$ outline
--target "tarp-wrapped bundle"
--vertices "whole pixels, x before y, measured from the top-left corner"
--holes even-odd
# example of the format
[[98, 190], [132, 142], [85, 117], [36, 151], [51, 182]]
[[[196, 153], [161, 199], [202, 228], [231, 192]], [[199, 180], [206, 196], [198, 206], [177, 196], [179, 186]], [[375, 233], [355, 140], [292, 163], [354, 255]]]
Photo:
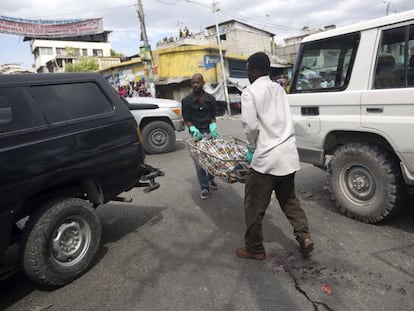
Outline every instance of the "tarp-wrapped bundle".
[[234, 137], [225, 137], [213, 139], [204, 138], [198, 141], [191, 139], [186, 141], [191, 157], [200, 164], [200, 166], [213, 175], [220, 178], [228, 183], [240, 182], [244, 183], [248, 172], [249, 164], [245, 159], [247, 151], [246, 143]]

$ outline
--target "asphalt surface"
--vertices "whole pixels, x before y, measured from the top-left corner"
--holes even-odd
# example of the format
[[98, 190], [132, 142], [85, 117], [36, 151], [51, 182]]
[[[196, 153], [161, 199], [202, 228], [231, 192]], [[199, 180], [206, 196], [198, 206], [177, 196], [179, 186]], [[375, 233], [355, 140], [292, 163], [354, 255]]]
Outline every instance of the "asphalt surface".
[[[414, 221], [413, 200], [407, 203], [407, 209], [388, 222], [380, 225], [364, 224], [348, 218], [339, 213], [325, 188], [326, 173], [305, 163], [296, 178], [297, 192], [309, 219], [311, 234], [317, 245], [313, 254], [308, 260], [301, 257], [290, 226], [275, 200], [271, 202], [264, 221], [264, 235], [268, 258], [261, 262], [237, 258], [234, 253], [235, 248], [242, 246], [245, 226], [243, 208], [243, 183], [228, 184], [218, 180], [220, 190], [212, 191], [209, 200], [201, 201], [193, 164], [184, 141], [188, 137], [187, 133], [179, 133], [175, 151], [167, 154], [147, 156], [147, 163], [165, 170], [166, 176], [158, 178], [161, 188], [146, 195], [138, 188], [124, 194], [132, 203], [112, 202], [97, 209], [103, 224], [103, 244], [96, 263], [84, 276], [61, 288], [44, 288], [34, 284], [21, 273], [0, 283], [0, 310], [243, 310], [400, 310], [405, 311], [414, 310]], [[218, 119], [218, 127], [222, 134], [243, 137], [239, 119]]]

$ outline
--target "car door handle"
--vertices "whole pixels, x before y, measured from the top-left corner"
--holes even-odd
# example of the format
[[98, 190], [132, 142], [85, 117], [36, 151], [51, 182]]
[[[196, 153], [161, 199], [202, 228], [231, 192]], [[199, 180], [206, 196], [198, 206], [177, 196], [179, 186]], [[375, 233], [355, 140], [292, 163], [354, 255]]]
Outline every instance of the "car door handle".
[[383, 108], [366, 108], [366, 111], [372, 113], [383, 113]]
[[301, 107], [301, 114], [304, 115], [316, 116], [319, 115], [319, 107], [315, 106], [309, 106], [305, 107]]

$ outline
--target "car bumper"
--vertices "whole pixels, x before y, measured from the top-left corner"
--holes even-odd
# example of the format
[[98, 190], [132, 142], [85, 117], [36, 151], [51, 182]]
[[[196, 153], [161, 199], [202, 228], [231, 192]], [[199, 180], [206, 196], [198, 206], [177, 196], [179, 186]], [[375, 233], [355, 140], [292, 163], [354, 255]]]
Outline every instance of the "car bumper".
[[185, 128], [184, 120], [172, 120], [173, 125], [175, 130], [178, 131], [183, 131]]

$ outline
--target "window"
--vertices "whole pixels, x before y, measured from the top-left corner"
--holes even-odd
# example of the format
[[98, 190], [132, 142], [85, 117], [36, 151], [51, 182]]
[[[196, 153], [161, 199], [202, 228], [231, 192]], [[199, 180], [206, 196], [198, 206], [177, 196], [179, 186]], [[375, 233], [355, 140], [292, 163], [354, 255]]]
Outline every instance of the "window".
[[229, 59], [228, 61], [229, 67], [229, 73], [230, 77], [235, 78], [247, 78], [246, 63], [246, 61], [236, 60]]
[[377, 55], [374, 84], [374, 88], [380, 89], [385, 88], [389, 88], [410, 87], [414, 86], [414, 25], [401, 27], [382, 31], [381, 42]]
[[82, 49], [82, 56], [88, 56], [87, 49]]
[[81, 83], [41, 86], [33, 86], [31, 89], [39, 104], [46, 115], [49, 122], [53, 123], [89, 117], [111, 112], [114, 108], [96, 84], [91, 82]]
[[103, 56], [103, 52], [102, 49], [93, 49], [93, 56], [95, 57], [99, 56]]
[[349, 80], [354, 60], [360, 37], [359, 33], [355, 33], [349, 35], [331, 38], [314, 42], [305, 43], [300, 52], [298, 66], [292, 85], [291, 92], [306, 92], [319, 91], [340, 90], [345, 89]]
[[39, 47], [39, 54], [42, 55], [53, 55], [53, 48], [51, 47]]
[[32, 100], [26, 89], [21, 87], [9, 87], [5, 88], [0, 88], [0, 134], [2, 133], [15, 131], [23, 129], [33, 128], [44, 123], [39, 111], [34, 108], [34, 107], [28, 103]]
[[65, 49], [63, 48], [56, 48], [56, 55], [60, 55], [61, 56], [65, 55]]
[[407, 57], [408, 61], [407, 66], [407, 86], [413, 87], [414, 85], [414, 25], [409, 26], [409, 38], [407, 48], [408, 46]]

